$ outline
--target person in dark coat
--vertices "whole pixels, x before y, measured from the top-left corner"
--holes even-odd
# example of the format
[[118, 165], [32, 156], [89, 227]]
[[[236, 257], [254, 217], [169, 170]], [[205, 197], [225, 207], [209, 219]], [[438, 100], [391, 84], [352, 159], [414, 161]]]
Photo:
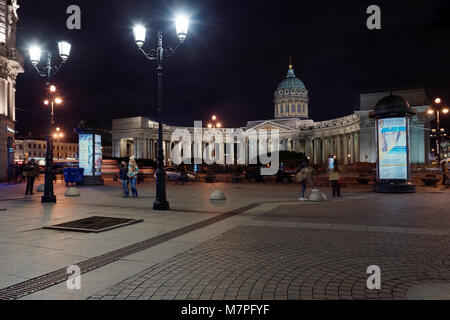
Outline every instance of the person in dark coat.
[[128, 166], [126, 162], [124, 160], [121, 164], [119, 172], [119, 179], [121, 180], [123, 189], [123, 197], [128, 198], [129, 196], [129, 183], [128, 170]]
[[27, 178], [26, 193], [25, 195], [29, 195], [27, 194], [33, 195], [34, 182], [37, 177], [39, 176], [40, 170], [39, 166], [35, 161], [35, 159], [31, 159], [29, 163], [25, 166], [26, 178]]

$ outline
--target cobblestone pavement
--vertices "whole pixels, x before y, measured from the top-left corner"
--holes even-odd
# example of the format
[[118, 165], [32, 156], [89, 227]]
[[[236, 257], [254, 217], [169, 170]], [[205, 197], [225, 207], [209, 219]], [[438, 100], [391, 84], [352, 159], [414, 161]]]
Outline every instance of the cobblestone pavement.
[[[282, 204], [263, 214], [256, 216], [250, 221], [150, 268], [90, 297], [90, 299], [278, 299], [408, 299], [408, 289], [421, 294], [421, 288], [450, 287], [450, 201], [447, 191], [400, 195], [383, 195], [365, 194], [335, 199], [327, 203]], [[377, 265], [381, 270], [381, 290], [367, 290], [367, 267]], [[450, 299], [447, 292], [443, 297]]]
[[[406, 299], [407, 290], [417, 285], [429, 283], [450, 283], [450, 236], [441, 236], [372, 232], [317, 230], [289, 227], [272, 227], [240, 226], [177, 256], [153, 267], [91, 297], [95, 299], [241, 299]], [[381, 269], [382, 290], [368, 290], [365, 285], [368, 277], [367, 267], [371, 265], [378, 265]]]

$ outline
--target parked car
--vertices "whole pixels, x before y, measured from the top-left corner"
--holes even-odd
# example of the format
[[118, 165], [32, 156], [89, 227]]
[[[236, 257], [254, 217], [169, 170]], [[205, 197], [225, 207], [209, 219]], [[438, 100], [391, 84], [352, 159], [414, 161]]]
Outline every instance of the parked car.
[[259, 167], [250, 167], [245, 170], [245, 179], [250, 181], [251, 182], [259, 182], [263, 181], [263, 177], [261, 174], [261, 168]]
[[[165, 167], [164, 169], [166, 173], [166, 179], [171, 180], [169, 181], [174, 181], [178, 180], [181, 174], [182, 170], [179, 169], [174, 167]], [[184, 171], [186, 174], [186, 180], [189, 181], [198, 181], [198, 179], [199, 179], [197, 174], [189, 171]], [[155, 178], [156, 178], [156, 173], [154, 174]]]
[[292, 183], [295, 179], [295, 171], [287, 170], [284, 171], [280, 170], [279, 170], [276, 175], [276, 182], [283, 183]]

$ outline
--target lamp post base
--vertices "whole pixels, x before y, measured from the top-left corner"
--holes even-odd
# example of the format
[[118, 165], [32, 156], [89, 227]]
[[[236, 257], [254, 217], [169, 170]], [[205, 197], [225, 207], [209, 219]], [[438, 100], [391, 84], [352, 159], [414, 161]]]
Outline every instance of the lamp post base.
[[54, 195], [43, 195], [41, 199], [41, 203], [56, 203], [56, 196]]
[[416, 191], [416, 184], [415, 186], [412, 182], [404, 181], [378, 181], [374, 184], [373, 189], [373, 191], [379, 193], [415, 193]]
[[162, 211], [169, 210], [169, 202], [167, 201], [161, 201], [156, 200], [153, 204], [153, 209], [156, 210]]

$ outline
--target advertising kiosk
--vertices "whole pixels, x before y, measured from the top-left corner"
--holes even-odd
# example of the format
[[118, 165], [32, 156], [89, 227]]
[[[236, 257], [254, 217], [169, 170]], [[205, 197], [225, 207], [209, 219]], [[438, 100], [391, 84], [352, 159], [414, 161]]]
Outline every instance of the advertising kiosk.
[[416, 192], [416, 186], [412, 183], [410, 175], [409, 136], [409, 117], [415, 113], [411, 108], [408, 102], [400, 96], [391, 95], [380, 100], [376, 105], [374, 110], [369, 116], [375, 120], [376, 131], [377, 153], [377, 178], [374, 187], [374, 192], [387, 193], [412, 193]]
[[101, 130], [95, 125], [91, 125], [87, 122], [82, 121], [77, 129], [77, 132], [79, 136], [79, 168], [84, 169], [83, 184], [86, 185], [103, 185], [104, 181], [101, 176], [102, 157], [101, 136]]

